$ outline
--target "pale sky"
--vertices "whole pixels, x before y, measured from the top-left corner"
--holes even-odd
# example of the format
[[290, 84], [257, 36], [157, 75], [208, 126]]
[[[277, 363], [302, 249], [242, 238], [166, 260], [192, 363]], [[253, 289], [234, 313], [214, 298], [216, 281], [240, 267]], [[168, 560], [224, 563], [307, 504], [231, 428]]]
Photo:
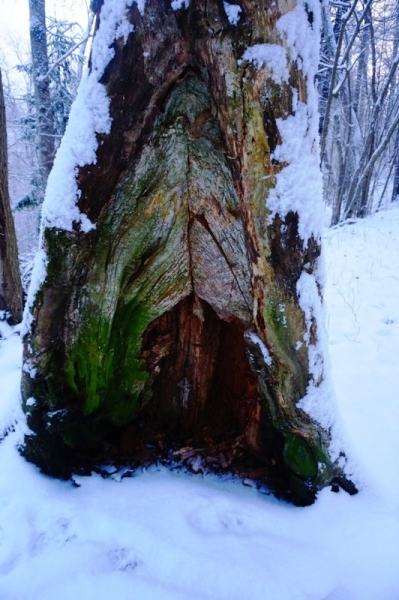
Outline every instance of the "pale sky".
[[[5, 67], [5, 64], [10, 69], [20, 62], [20, 58], [16, 55], [19, 53], [22, 57], [27, 55], [29, 51], [29, 5], [28, 0], [0, 0], [0, 66]], [[86, 28], [89, 0], [46, 0], [46, 14], [70, 21], [75, 21], [81, 24], [84, 30]]]

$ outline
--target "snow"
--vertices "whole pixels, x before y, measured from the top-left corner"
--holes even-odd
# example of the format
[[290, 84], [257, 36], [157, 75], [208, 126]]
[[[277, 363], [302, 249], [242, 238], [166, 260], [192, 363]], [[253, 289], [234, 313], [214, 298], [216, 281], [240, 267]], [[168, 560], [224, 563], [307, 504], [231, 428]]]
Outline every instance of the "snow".
[[[277, 23], [277, 30], [285, 48], [277, 46], [285, 56], [274, 55], [276, 74], [278, 64], [287, 71], [286, 51], [306, 78], [306, 104], [299, 100], [297, 89], [292, 89], [292, 111], [287, 117], [276, 120], [282, 143], [275, 148], [272, 157], [283, 165], [276, 177], [275, 187], [270, 190], [265, 202], [270, 213], [268, 219], [271, 224], [278, 213], [283, 220], [290, 211], [298, 214], [298, 232], [306, 247], [310, 238], [320, 240], [323, 231], [324, 215], [322, 196], [322, 175], [320, 169], [318, 130], [319, 119], [318, 110], [318, 98], [315, 81], [319, 60], [320, 3], [316, 0], [299, 0], [295, 8], [282, 16]], [[308, 347], [310, 380], [305, 396], [298, 404], [302, 409], [332, 434], [331, 457], [336, 460], [345, 446], [343, 430], [337, 414], [326, 352], [327, 340], [324, 331], [324, 308], [318, 292], [324, 287], [324, 276], [323, 258], [320, 258], [313, 273], [307, 271], [309, 265], [305, 265], [297, 285], [299, 303], [304, 313], [307, 331], [303, 341]], [[310, 344], [310, 333], [313, 317], [318, 323], [317, 340]], [[351, 460], [345, 467], [346, 472], [353, 470], [353, 465]], [[280, 77], [281, 81], [289, 79], [286, 75]], [[253, 50], [249, 48], [245, 54]]]
[[[16, 422], [24, 420], [20, 406], [19, 395], [22, 353], [22, 347], [19, 335], [10, 328], [5, 329], [5, 323], [0, 321], [0, 429], [0, 440], [2, 440], [5, 434], [14, 426]], [[1, 551], [1, 529], [0, 531], [0, 553]], [[0, 493], [0, 497], [2, 497], [3, 489]], [[2, 519], [0, 515], [0, 528]]]
[[141, 15], [144, 15], [145, 5], [145, 0], [133, 0], [133, 2], [131, 1], [126, 4], [129, 6], [135, 2], [136, 2], [138, 9]]
[[231, 4], [223, 1], [223, 5], [228, 19], [231, 25], [237, 25], [239, 21], [242, 10], [240, 6], [239, 5]]
[[[111, 118], [109, 114], [109, 99], [104, 85], [99, 82], [106, 67], [115, 54], [112, 45], [116, 39], [122, 38], [126, 41], [128, 36], [133, 30], [133, 26], [127, 21], [126, 12], [133, 0], [104, 0], [100, 15], [100, 25], [93, 42], [91, 58], [92, 66], [90, 73], [86, 73], [82, 79], [76, 99], [72, 106], [66, 131], [56, 155], [53, 168], [49, 176], [44, 203], [42, 209], [43, 225], [72, 231], [74, 222], [80, 225], [81, 230], [86, 233], [96, 227], [85, 214], [80, 213], [77, 204], [80, 194], [76, 179], [78, 167], [96, 163], [97, 138], [96, 134], [109, 134], [111, 126]], [[138, 5], [141, 12], [145, 6], [141, 0]]]
[[288, 80], [289, 74], [287, 66], [287, 56], [285, 48], [276, 44], [263, 43], [248, 47], [243, 55], [242, 59], [254, 63], [259, 70], [266, 65], [270, 71], [270, 75], [274, 82], [278, 84]]
[[[277, 29], [288, 50], [291, 59], [297, 62], [298, 69], [305, 73], [307, 84], [307, 100], [306, 104], [299, 101], [297, 91], [293, 90], [292, 114], [285, 119], [277, 119], [277, 125], [283, 142], [275, 149], [273, 158], [279, 161], [288, 163], [277, 176], [277, 182], [266, 201], [270, 213], [269, 222], [278, 212], [282, 218], [290, 211], [297, 212], [299, 216], [299, 234], [306, 244], [312, 234], [317, 240], [321, 236], [323, 224], [322, 181], [319, 165], [318, 124], [318, 99], [315, 81], [319, 60], [319, 32], [321, 20], [319, 0], [299, 0], [297, 6], [278, 20]], [[308, 19], [308, 13], [312, 13], [312, 25]]]
[[[153, 467], [129, 479], [117, 473], [104, 480], [98, 476], [74, 478], [79, 487], [43, 476], [20, 456], [15, 446], [23, 433], [24, 423], [19, 406], [21, 347], [19, 334], [3, 327], [0, 347], [1, 430], [16, 427], [0, 444], [0, 599], [5, 600], [69, 600], [74, 597], [90, 600], [128, 599], [165, 600], [393, 600], [399, 599], [398, 541], [399, 537], [399, 482], [397, 460], [399, 454], [397, 381], [399, 346], [399, 208], [366, 219], [328, 231], [325, 237], [325, 260], [327, 267], [326, 301], [333, 377], [340, 412], [359, 463], [363, 485], [357, 497], [324, 489], [312, 507], [296, 508], [232, 479], [223, 481], [214, 476], [195, 476]], [[305, 277], [301, 289], [306, 289]]]
[[[27, 296], [26, 304], [25, 304], [23, 321], [21, 331], [22, 337], [28, 333], [33, 322], [33, 316], [31, 312], [31, 308], [33, 305], [36, 295], [40, 288], [46, 277], [48, 260], [45, 250], [42, 247], [36, 254], [34, 259], [31, 280]], [[42, 245], [42, 233], [41, 231], [39, 244]]]
[[267, 348], [263, 342], [255, 333], [251, 332], [249, 332], [249, 336], [252, 342], [257, 345], [260, 349], [262, 353], [265, 363], [266, 364], [270, 367], [271, 367], [273, 363], [272, 358]]
[[[299, 0], [295, 8], [281, 17], [277, 23], [277, 30], [285, 42], [289, 50], [291, 59], [297, 61], [299, 67], [311, 82], [310, 84], [313, 88], [313, 82], [312, 78], [318, 70], [319, 59], [318, 44], [313, 44], [318, 38], [321, 25], [321, 19], [320, 2], [317, 0]], [[312, 12], [312, 25], [309, 21], [308, 14]]]
[[[341, 404], [340, 411], [355, 448], [364, 461], [365, 467], [374, 485], [399, 508], [399, 479], [398, 474], [399, 438], [397, 433], [399, 420], [398, 384], [399, 328], [399, 211], [397, 207], [377, 214], [370, 218], [330, 230], [325, 238], [326, 268], [329, 277], [325, 295], [330, 335], [330, 351], [332, 362], [332, 374], [338, 398], [347, 397], [347, 402]], [[362, 426], [357, 422], [360, 417]]]
[[[321, 424], [325, 430], [330, 430], [332, 434], [332, 443], [330, 447], [330, 454], [333, 461], [338, 459], [341, 451], [347, 448], [346, 437], [342, 427], [336, 405], [334, 390], [331, 379], [330, 367], [327, 350], [328, 339], [325, 327], [325, 308], [318, 291], [316, 275], [303, 271], [297, 283], [297, 289], [299, 304], [304, 313], [307, 330], [303, 341], [308, 347], [310, 381], [305, 395], [298, 404], [308, 415]], [[310, 332], [313, 319], [318, 323], [317, 338], [314, 344], [310, 343]], [[353, 474], [354, 466], [352, 461], [348, 461], [344, 469], [349, 475]]]
[[[80, 212], [77, 203], [81, 193], [77, 184], [77, 175], [78, 167], [96, 163], [97, 134], [101, 133], [106, 134], [110, 132], [111, 120], [109, 113], [109, 100], [105, 87], [100, 81], [106, 67], [115, 54], [112, 45], [116, 39], [124, 38], [125, 43], [134, 26], [128, 22], [126, 12], [134, 0], [104, 0], [100, 15], [100, 25], [93, 42], [91, 56], [92, 67], [90, 72], [83, 75], [76, 99], [71, 108], [68, 124], [55, 158], [53, 167], [48, 178], [45, 198], [42, 208], [42, 220], [39, 247], [39, 251], [35, 258], [27, 301], [24, 314], [23, 335], [29, 332], [33, 319], [31, 309], [37, 293], [46, 277], [47, 257], [43, 245], [43, 230], [46, 226], [72, 231], [74, 223], [80, 226], [81, 231], [88, 233], [96, 225], [90, 221], [86, 215]], [[138, 8], [141, 13], [144, 9], [144, 0], [138, 0]]]
[[172, 0], [171, 5], [172, 9], [176, 11], [185, 8], [187, 9], [189, 6], [189, 0]]
[[[322, 309], [322, 303], [318, 291], [315, 275], [303, 271], [296, 285], [299, 300], [299, 304], [304, 313], [307, 330], [304, 336], [304, 340], [308, 346], [309, 352], [309, 371], [315, 382], [317, 383], [321, 381], [322, 373], [322, 357], [318, 351], [316, 344], [309, 344], [311, 327], [313, 318], [320, 324], [324, 324], [324, 315]], [[318, 333], [318, 338], [323, 331], [323, 327]]]
[[298, 231], [305, 244], [312, 235], [319, 240], [322, 231], [323, 221], [322, 192], [322, 178], [319, 165], [317, 129], [309, 118], [309, 106], [298, 101], [295, 107], [295, 114], [288, 116], [285, 120], [277, 118], [277, 124], [283, 143], [275, 148], [273, 158], [279, 161], [288, 163], [277, 176], [276, 186], [270, 191], [267, 201], [267, 206], [270, 211], [269, 221], [270, 223], [278, 212], [283, 219], [289, 211], [297, 212], [299, 216]]
[[6, 311], [2, 310], [0, 312], [0, 339], [8, 337], [13, 332], [13, 328], [7, 323], [6, 319], [8, 318], [8, 314]]
[[[305, 316], [306, 330], [303, 341], [308, 349], [309, 371], [310, 379], [305, 395], [298, 403], [298, 407], [302, 408], [310, 417], [319, 423], [325, 430], [330, 431], [331, 439], [329, 450], [330, 456], [333, 462], [337, 461], [344, 450], [346, 451], [346, 459], [340, 465], [350, 478], [354, 479], [357, 485], [357, 467], [353, 454], [350, 450], [347, 436], [337, 409], [336, 400], [331, 375], [329, 356], [327, 351], [328, 339], [326, 328], [326, 316], [325, 305], [320, 295], [318, 287], [320, 282], [325, 283], [325, 272], [324, 255], [318, 259], [318, 265], [314, 273], [309, 273], [304, 269], [297, 283], [298, 302]], [[311, 328], [314, 320], [317, 324], [317, 339], [311, 344]]]

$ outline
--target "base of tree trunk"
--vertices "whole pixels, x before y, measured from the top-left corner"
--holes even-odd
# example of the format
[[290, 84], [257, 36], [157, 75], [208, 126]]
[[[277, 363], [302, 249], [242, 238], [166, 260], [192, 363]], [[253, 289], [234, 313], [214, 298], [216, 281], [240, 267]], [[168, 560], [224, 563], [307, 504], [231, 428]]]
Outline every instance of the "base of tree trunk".
[[[92, 469], [107, 475], [106, 465], [124, 465], [134, 469], [156, 463], [186, 468], [195, 473], [232, 473], [272, 490], [275, 494], [301, 507], [314, 502], [318, 489], [314, 480], [317, 475], [316, 458], [306, 442], [301, 447], [300, 438], [287, 442], [289, 434], [275, 428], [258, 389], [256, 357], [249, 350], [244, 325], [237, 320], [223, 321], [207, 303], [195, 295], [191, 295], [153, 321], [144, 333], [140, 357], [145, 361], [147, 370], [151, 373], [152, 396], [150, 400], [139, 407], [133, 420], [126, 426], [111, 426], [107, 419], [89, 418], [83, 423], [79, 414], [76, 420], [69, 414], [67, 420], [62, 409], [51, 416], [51, 429], [45, 422], [49, 415], [31, 413], [30, 424], [39, 435], [26, 437], [23, 453], [27, 459], [39, 465], [46, 474], [67, 479], [74, 473], [91, 473]], [[355, 487], [343, 477], [331, 479], [351, 493], [356, 493]], [[291, 444], [297, 474], [286, 464]], [[69, 437], [71, 446], [64, 442]]]
[[[223, 3], [193, 0], [188, 8], [176, 12], [158, 0], [146, 0], [144, 16], [134, 2], [127, 13], [134, 30], [124, 45], [122, 37], [115, 42], [115, 55], [101, 78], [110, 101], [111, 132], [98, 137], [97, 163], [79, 168], [79, 210], [97, 226], [85, 234], [76, 222], [68, 229], [47, 221], [43, 231], [46, 276], [32, 303], [31, 329], [25, 340], [24, 401], [33, 435], [26, 438], [24, 455], [51, 475], [68, 478], [77, 470], [85, 472], [110, 462], [123, 462], [133, 467], [160, 460], [186, 462], [192, 470], [230, 471], [263, 482], [279, 495], [303, 506], [314, 501], [317, 491], [343, 475], [337, 457], [330, 457], [331, 431], [303, 411], [300, 402], [312, 388], [316, 395], [323, 382], [323, 351], [318, 341], [316, 316], [320, 290], [315, 271], [321, 247], [312, 229], [300, 238], [301, 217], [295, 209], [272, 213], [266, 204], [278, 175], [287, 165], [272, 158], [281, 141], [277, 123], [293, 116], [294, 94], [304, 106], [307, 100], [306, 75], [291, 61], [289, 81], [277, 81], [266, 67], [259, 69], [242, 58], [250, 39], [269, 45], [271, 40], [282, 43], [273, 28], [281, 15], [279, 6], [249, 4], [239, 29], [229, 24]], [[310, 285], [305, 290], [305, 305], [299, 295], [303, 280]], [[304, 8], [301, 13], [306, 27], [311, 27]], [[293, 8], [289, 2], [281, 10], [287, 13]]]

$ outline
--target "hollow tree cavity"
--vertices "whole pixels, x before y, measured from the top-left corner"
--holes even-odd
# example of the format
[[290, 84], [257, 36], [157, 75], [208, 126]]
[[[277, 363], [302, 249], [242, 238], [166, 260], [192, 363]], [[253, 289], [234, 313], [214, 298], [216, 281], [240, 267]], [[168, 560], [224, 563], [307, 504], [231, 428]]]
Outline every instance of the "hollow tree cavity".
[[[274, 154], [283, 142], [278, 124], [295, 115], [294, 105], [307, 106], [309, 83], [278, 22], [296, 9], [311, 33], [313, 29], [303, 4], [289, 1], [242, 2], [239, 23], [231, 24], [223, 2], [195, 0], [174, 10], [168, 2], [148, 0], [140, 11], [135, 3], [126, 11], [126, 23], [133, 31], [126, 38], [115, 36], [113, 56], [100, 80], [110, 100], [111, 132], [97, 134], [96, 163], [78, 168], [78, 209], [96, 228], [82, 227], [77, 219], [67, 228], [45, 219], [43, 231], [46, 271], [31, 303], [31, 323], [25, 341], [24, 399], [32, 435], [26, 436], [24, 454], [51, 475], [69, 477], [74, 470], [117, 459], [137, 464], [172, 456], [190, 458], [197, 473], [202, 462], [219, 469], [249, 474], [267, 483], [278, 493], [300, 505], [312, 502], [318, 489], [335, 479], [345, 482], [337, 459], [330, 451], [331, 430], [305, 412], [303, 402], [311, 387], [315, 395], [323, 382], [321, 349], [318, 374], [313, 364], [319, 337], [315, 311], [303, 305], [303, 283], [310, 278], [319, 302], [316, 272], [320, 251], [319, 234], [301, 235], [301, 213], [297, 210], [275, 211], [267, 203], [287, 162]], [[278, 76], [275, 63], [245, 59], [248, 45], [286, 58]], [[110, 3], [106, 0], [98, 19], [99, 37]], [[309, 206], [320, 199], [308, 198]]]

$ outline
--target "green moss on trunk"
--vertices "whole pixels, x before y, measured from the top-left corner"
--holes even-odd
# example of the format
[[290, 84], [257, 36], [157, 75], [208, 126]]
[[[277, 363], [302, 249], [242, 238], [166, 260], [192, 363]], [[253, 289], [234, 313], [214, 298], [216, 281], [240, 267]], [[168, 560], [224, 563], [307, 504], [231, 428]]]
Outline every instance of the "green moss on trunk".
[[231, 448], [243, 443], [245, 455], [269, 472], [265, 479], [286, 497], [301, 505], [312, 502], [318, 490], [339, 472], [328, 456], [329, 434], [297, 407], [310, 381], [307, 347], [297, 348], [307, 329], [295, 288], [305, 264], [312, 270], [320, 249], [312, 239], [305, 248], [298, 235], [298, 215], [291, 213], [270, 223], [266, 200], [281, 167], [271, 156], [280, 140], [276, 120], [291, 115], [293, 87], [303, 100], [304, 75], [293, 67], [289, 83], [275, 84], [268, 71], [241, 60], [247, 43], [282, 43], [275, 31], [275, 21], [292, 3], [267, 4], [267, 16], [264, 4], [248, 3], [238, 27], [230, 26], [222, 3], [193, 0], [187, 9], [175, 12], [158, 0], [147, 0], [143, 16], [134, 3], [128, 15], [136, 31], [125, 44], [115, 43], [115, 55], [102, 79], [111, 100], [112, 129], [110, 136], [101, 136], [96, 164], [81, 168], [78, 179], [81, 195], [78, 205], [97, 225], [89, 234], [45, 229], [44, 241], [48, 257], [47, 277], [34, 301], [32, 330], [25, 341], [25, 358], [36, 371], [35, 378], [24, 372], [23, 397], [36, 399], [27, 409], [29, 426], [37, 435], [26, 438], [25, 454], [49, 473], [67, 476], [73, 469], [121, 456], [138, 460], [140, 443], [144, 447], [165, 428], [169, 445], [184, 443], [187, 436], [209, 446], [207, 432], [228, 440]]

